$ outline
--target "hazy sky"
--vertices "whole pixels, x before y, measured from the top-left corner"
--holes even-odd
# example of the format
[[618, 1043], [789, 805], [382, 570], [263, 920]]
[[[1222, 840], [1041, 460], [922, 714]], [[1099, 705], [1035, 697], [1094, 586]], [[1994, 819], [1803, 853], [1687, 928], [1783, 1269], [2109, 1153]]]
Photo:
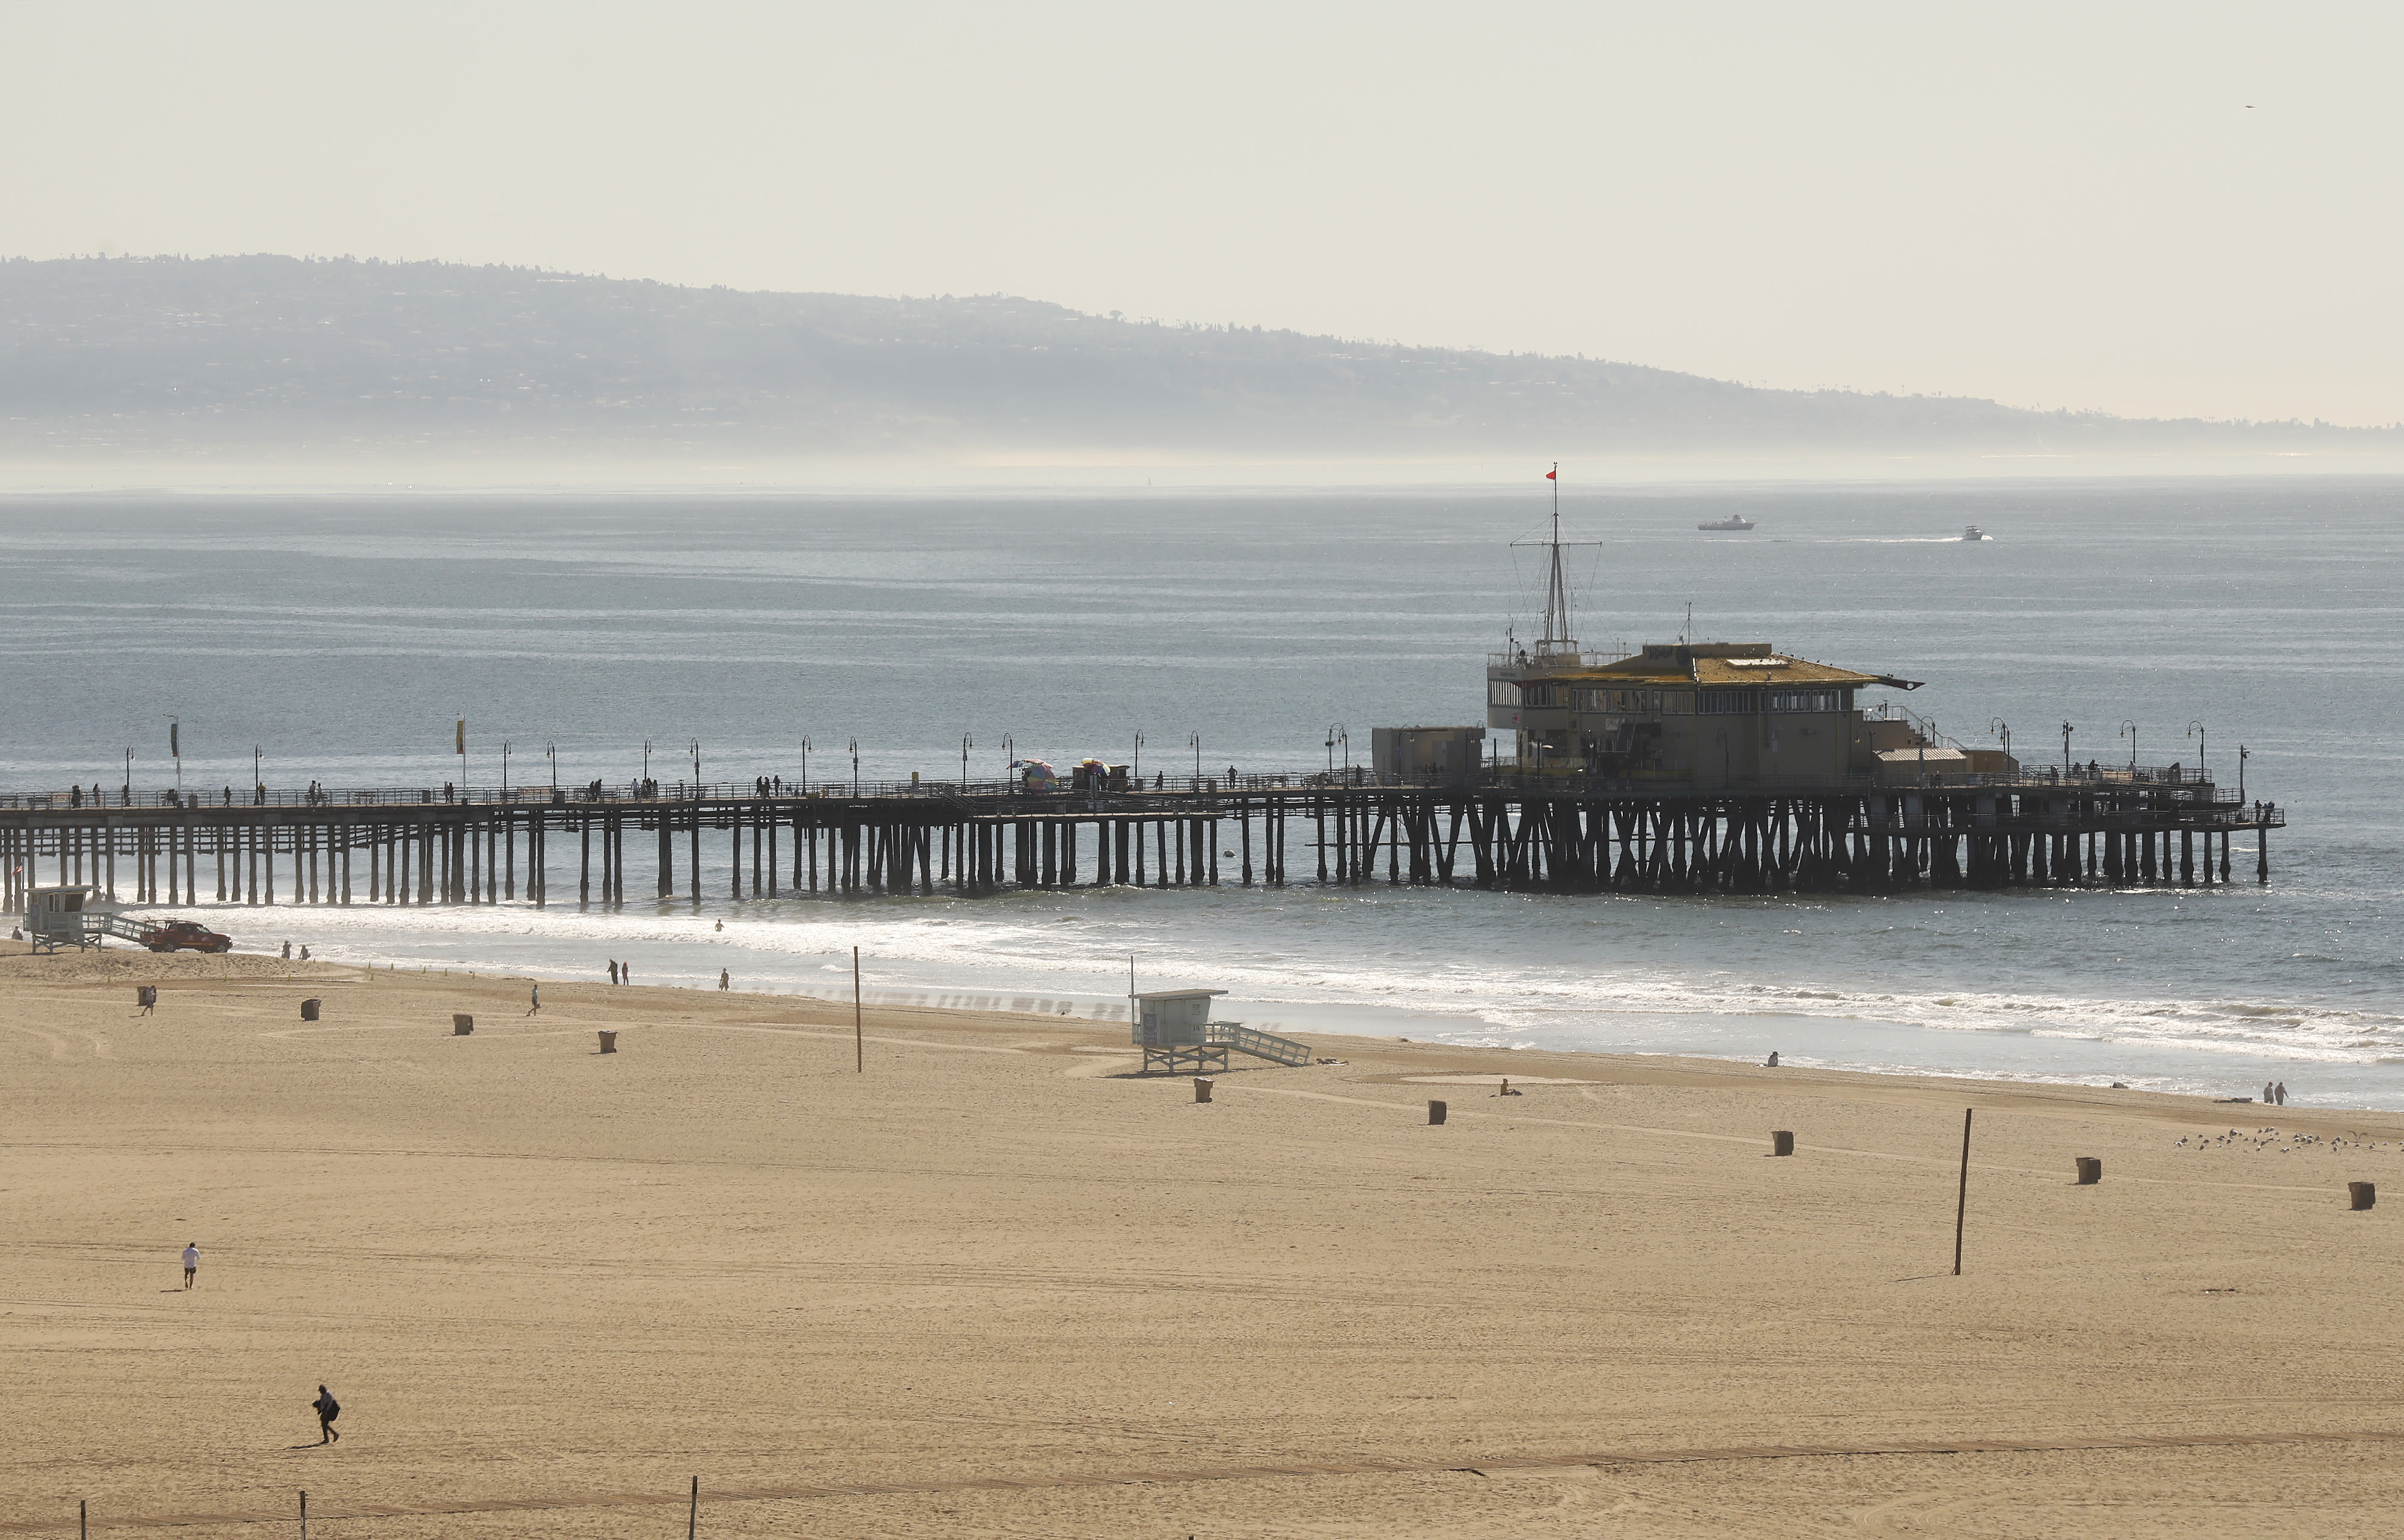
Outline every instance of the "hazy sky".
[[2397, 264], [2404, 217], [2404, 7], [2365, 5], [1352, 5], [1067, 6], [448, 4], [46, 4], [0, 2], [0, 253], [271, 252], [492, 261], [744, 287], [899, 294], [1008, 292], [1134, 316], [1253, 323], [1381, 339], [1604, 356], [1761, 383], [1953, 393], [2136, 414], [2404, 420], [2404, 287]]

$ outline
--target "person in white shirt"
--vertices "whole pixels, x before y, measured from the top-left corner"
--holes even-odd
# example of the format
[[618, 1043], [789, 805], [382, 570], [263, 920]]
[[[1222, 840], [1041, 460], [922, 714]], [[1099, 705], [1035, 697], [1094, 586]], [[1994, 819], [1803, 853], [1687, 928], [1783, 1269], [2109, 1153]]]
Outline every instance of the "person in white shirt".
[[197, 1242], [192, 1242], [182, 1252], [182, 1261], [184, 1277], [183, 1285], [187, 1290], [193, 1287], [200, 1256]]

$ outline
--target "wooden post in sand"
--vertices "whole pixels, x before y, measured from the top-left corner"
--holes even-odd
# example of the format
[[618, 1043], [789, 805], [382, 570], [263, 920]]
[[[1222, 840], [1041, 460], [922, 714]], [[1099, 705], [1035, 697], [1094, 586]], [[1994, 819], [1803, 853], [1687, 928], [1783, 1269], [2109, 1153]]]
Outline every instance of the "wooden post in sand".
[[1957, 1205], [1956, 1248], [1952, 1275], [1959, 1276], [1962, 1270], [1963, 1239], [1966, 1207], [1966, 1189], [1972, 1115], [1973, 1109], [1965, 1108], [1963, 1148]]
[[688, 1540], [693, 1540], [697, 1531], [697, 1509], [698, 1481], [696, 1474], [692, 1479], [689, 1511]]
[[859, 949], [854, 947], [856, 1073], [864, 1074], [864, 1047]]
[[307, 1533], [307, 1498], [305, 1490], [300, 1492], [300, 1540], [306, 1540]]

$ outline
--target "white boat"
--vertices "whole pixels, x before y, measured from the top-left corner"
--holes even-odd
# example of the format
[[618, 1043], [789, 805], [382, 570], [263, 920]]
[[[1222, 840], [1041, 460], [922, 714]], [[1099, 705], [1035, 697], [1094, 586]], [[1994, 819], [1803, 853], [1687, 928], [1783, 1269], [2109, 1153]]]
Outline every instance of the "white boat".
[[1732, 514], [1723, 520], [1701, 522], [1697, 527], [1699, 531], [1715, 532], [1739, 532], [1751, 531], [1756, 527], [1754, 521], [1748, 520], [1740, 514]]
[[1964, 541], [1983, 541], [1991, 538], [1976, 524], [1965, 526], [1965, 531], [1960, 538]]

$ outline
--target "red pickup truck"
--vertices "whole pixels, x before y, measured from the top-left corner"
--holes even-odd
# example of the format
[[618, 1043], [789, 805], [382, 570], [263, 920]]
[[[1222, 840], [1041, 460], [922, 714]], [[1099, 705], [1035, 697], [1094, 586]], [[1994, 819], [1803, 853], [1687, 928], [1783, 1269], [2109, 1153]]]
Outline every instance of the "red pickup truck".
[[172, 952], [182, 949], [212, 953], [229, 952], [232, 944], [230, 936], [210, 930], [195, 922], [178, 919], [147, 930], [141, 936], [141, 943], [153, 952]]

